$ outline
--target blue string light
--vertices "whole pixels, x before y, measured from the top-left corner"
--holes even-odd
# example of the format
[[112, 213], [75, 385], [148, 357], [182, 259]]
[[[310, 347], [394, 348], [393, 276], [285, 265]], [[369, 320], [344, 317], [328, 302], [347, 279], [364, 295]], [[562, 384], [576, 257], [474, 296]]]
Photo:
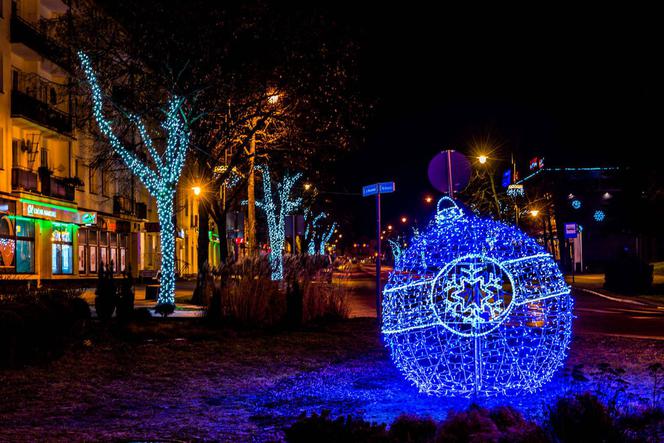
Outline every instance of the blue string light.
[[469, 396], [486, 396], [536, 391], [543, 386], [563, 364], [570, 341], [573, 301], [563, 276], [551, 256], [535, 241], [516, 228], [491, 220], [478, 217], [458, 207], [453, 200], [445, 197], [439, 201], [437, 213], [427, 229], [415, 236], [401, 253], [384, 289], [382, 331], [387, 346], [396, 365], [403, 374], [423, 392], [438, 395]]
[[335, 230], [337, 225], [336, 222], [333, 222], [329, 229], [326, 233], [322, 234], [321, 239], [319, 245], [319, 254], [321, 255], [325, 255], [325, 250], [326, 246], [329, 241]]
[[156, 201], [160, 228], [161, 260], [161, 273], [160, 288], [157, 302], [161, 305], [175, 305], [175, 227], [173, 222], [174, 214], [174, 198], [177, 184], [183, 168], [189, 143], [189, 131], [182, 108], [185, 99], [175, 96], [168, 101], [165, 119], [162, 126], [166, 133], [166, 140], [163, 157], [157, 151], [147, 130], [138, 116], [129, 115], [130, 121], [136, 126], [146, 148], [152, 159], [154, 169], [144, 163], [132, 152], [127, 150], [113, 131], [111, 122], [103, 115], [103, 96], [91, 63], [87, 55], [79, 51], [78, 55], [83, 71], [91, 90], [93, 114], [101, 132], [108, 140], [113, 150], [119, 155], [130, 171], [136, 175]]
[[301, 177], [302, 173], [297, 173], [293, 175], [286, 175], [281, 183], [277, 183], [277, 195], [279, 202], [278, 206], [275, 202], [272, 189], [270, 172], [268, 165], [260, 165], [255, 167], [263, 174], [263, 199], [256, 202], [256, 206], [264, 211], [266, 215], [270, 242], [270, 262], [272, 270], [270, 278], [274, 281], [283, 279], [283, 252], [285, 241], [285, 218], [301, 205], [302, 198], [291, 199], [290, 195], [295, 184]]
[[309, 255], [315, 255], [316, 250], [315, 245], [315, 240], [318, 235], [316, 228], [318, 224], [321, 220], [327, 216], [327, 213], [322, 212], [312, 218], [311, 210], [308, 207], [304, 212], [304, 220], [306, 225], [304, 238], [307, 243], [307, 251]]

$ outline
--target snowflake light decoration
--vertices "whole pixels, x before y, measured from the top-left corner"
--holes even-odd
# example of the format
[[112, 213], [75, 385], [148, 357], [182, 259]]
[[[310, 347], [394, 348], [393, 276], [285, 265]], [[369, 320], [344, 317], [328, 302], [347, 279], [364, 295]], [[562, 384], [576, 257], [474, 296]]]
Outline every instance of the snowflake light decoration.
[[436, 395], [485, 396], [535, 391], [551, 379], [556, 370], [562, 366], [571, 337], [572, 305], [570, 290], [552, 257], [535, 241], [516, 228], [499, 222], [478, 217], [461, 209], [452, 199], [445, 197], [438, 204], [438, 211], [428, 228], [412, 239], [409, 247], [402, 251], [383, 293], [382, 333], [393, 360], [404, 376], [423, 392]]

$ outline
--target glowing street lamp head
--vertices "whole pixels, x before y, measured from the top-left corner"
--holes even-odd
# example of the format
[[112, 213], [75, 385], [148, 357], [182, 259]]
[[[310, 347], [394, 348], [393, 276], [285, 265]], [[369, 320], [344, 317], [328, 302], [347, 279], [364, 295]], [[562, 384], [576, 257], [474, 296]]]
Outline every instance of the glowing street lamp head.
[[432, 203], [433, 199], [434, 198], [430, 196], [426, 196], [425, 198], [425, 202], [428, 204]]
[[268, 98], [267, 99], [269, 104], [271, 105], [275, 105], [279, 102], [280, 96], [277, 92], [273, 92], [268, 94]]
[[394, 228], [393, 227], [392, 225], [388, 225], [387, 228], [388, 231], [390, 231]]
[[486, 164], [488, 157], [485, 155], [481, 155], [477, 157], [480, 164]]
[[408, 221], [407, 217], [403, 216], [402, 218], [401, 216], [401, 221], [402, 223], [406, 223]]
[[310, 190], [312, 186], [311, 183], [304, 183], [304, 187], [305, 191], [309, 191]]
[[197, 198], [201, 194], [202, 190], [200, 186], [194, 186], [191, 188], [193, 193]]
[[536, 209], [530, 211], [530, 215], [533, 217], [537, 217], [540, 211]]

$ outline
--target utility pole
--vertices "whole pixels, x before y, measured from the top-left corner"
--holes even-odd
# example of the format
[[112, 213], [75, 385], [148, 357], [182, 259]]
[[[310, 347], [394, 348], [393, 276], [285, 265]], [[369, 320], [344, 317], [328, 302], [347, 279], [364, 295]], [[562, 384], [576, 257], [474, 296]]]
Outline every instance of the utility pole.
[[248, 207], [247, 214], [246, 239], [246, 247], [249, 255], [253, 256], [257, 254], [256, 242], [255, 193], [255, 168], [254, 170], [256, 146], [255, 134], [252, 134], [249, 146], [249, 167], [247, 207]]

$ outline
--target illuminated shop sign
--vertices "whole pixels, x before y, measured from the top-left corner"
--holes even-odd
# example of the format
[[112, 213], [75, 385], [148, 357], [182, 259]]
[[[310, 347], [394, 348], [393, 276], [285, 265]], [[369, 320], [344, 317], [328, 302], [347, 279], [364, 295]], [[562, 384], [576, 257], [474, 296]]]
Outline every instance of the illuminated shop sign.
[[24, 216], [59, 221], [75, 223], [79, 222], [79, 215], [78, 211], [72, 208], [26, 199], [22, 199], [21, 201], [22, 211], [19, 213]]
[[80, 215], [80, 223], [86, 225], [95, 225], [97, 222], [97, 213], [95, 212], [81, 212]]

